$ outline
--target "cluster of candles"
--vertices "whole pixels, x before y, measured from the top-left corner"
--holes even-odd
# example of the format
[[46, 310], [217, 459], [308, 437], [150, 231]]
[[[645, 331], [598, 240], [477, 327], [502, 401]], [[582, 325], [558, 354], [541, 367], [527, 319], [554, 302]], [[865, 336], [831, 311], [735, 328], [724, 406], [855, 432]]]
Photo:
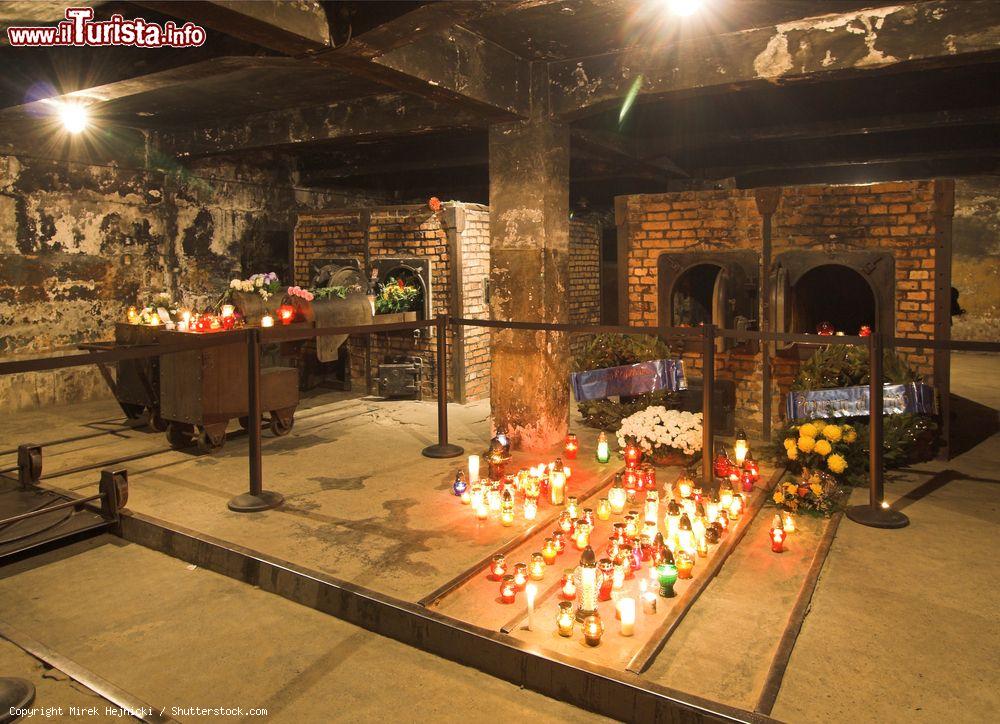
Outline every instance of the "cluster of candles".
[[470, 505], [478, 520], [483, 521], [493, 516], [505, 526], [512, 526], [519, 506], [524, 520], [529, 522], [536, 519], [540, 502], [547, 500], [551, 505], [563, 505], [567, 499], [568, 481], [571, 475], [571, 468], [563, 464], [561, 457], [547, 464], [540, 464], [511, 475], [505, 474], [504, 466], [509, 457], [509, 448], [504, 435], [500, 433], [491, 443], [490, 448], [484, 456], [489, 466], [486, 481], [480, 478], [481, 459], [479, 455], [469, 455], [467, 472], [463, 470], [457, 472], [451, 491], [465, 504]]
[[759, 477], [759, 466], [750, 451], [746, 433], [741, 430], [737, 432], [733, 448], [733, 454], [731, 458], [726, 451], [720, 452], [714, 462], [714, 472], [717, 477], [728, 480], [733, 487], [739, 487], [744, 494], [752, 492]]
[[[639, 579], [639, 600], [644, 614], [656, 614], [657, 597], [674, 598], [674, 585], [678, 579], [691, 579], [697, 558], [707, 557], [709, 546], [717, 545], [744, 512], [744, 498], [725, 477], [715, 492], [707, 495], [690, 476], [682, 475], [665, 495], [666, 503], [661, 512], [661, 497], [656, 484], [655, 469], [641, 465], [641, 451], [629, 444], [624, 451], [625, 469], [617, 474], [607, 497], [601, 498], [595, 508], [581, 508], [578, 498], [566, 495], [563, 510], [557, 518], [557, 528], [544, 541], [541, 551], [532, 554], [528, 563], [509, 564], [505, 555], [494, 555], [487, 573], [489, 579], [500, 583], [500, 603], [515, 604], [518, 592], [527, 592], [529, 630], [533, 624], [536, 589], [531, 581], [540, 581], [570, 545], [582, 552], [578, 566], [564, 569], [558, 591], [560, 601], [556, 622], [559, 635], [572, 638], [577, 623], [581, 625], [585, 643], [597, 647], [605, 630], [598, 609], [598, 602], [614, 600], [621, 636], [633, 636], [638, 600], [622, 595], [628, 580]], [[597, 520], [605, 521], [620, 514], [624, 519], [613, 523], [604, 556], [598, 560], [591, 537]], [[644, 492], [641, 511], [638, 507], [639, 492]], [[648, 566], [648, 576], [642, 574], [644, 564]], [[625, 510], [632, 503], [638, 509]]]

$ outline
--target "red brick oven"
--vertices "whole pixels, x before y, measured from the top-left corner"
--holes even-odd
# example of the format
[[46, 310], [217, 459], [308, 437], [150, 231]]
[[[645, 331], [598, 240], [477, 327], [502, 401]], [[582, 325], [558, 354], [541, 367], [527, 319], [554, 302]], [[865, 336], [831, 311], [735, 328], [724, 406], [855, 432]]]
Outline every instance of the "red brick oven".
[[[438, 213], [423, 205], [409, 205], [327, 210], [300, 214], [295, 228], [292, 264], [296, 285], [309, 285], [316, 270], [326, 264], [353, 265], [369, 277], [372, 269], [378, 269], [380, 281], [410, 267], [426, 278], [427, 300], [419, 316], [431, 318], [439, 312], [469, 318], [488, 318], [490, 249], [489, 207], [477, 204], [448, 201]], [[341, 348], [342, 367], [339, 373], [348, 389], [377, 395], [378, 366], [395, 357], [418, 358], [422, 363], [422, 393], [425, 398], [436, 393], [436, 343], [433, 328], [417, 336], [395, 333], [353, 337]], [[570, 313], [573, 322], [597, 324], [600, 320], [600, 289], [599, 270], [600, 228], [593, 222], [572, 221], [570, 225]], [[455, 327], [447, 343], [449, 354], [449, 400], [464, 402], [490, 398], [490, 334], [487, 328]]]
[[[899, 337], [949, 337], [951, 222], [954, 206], [953, 181], [937, 180], [837, 186], [805, 186], [750, 190], [730, 189], [619, 197], [616, 204], [622, 294], [619, 302], [630, 325], [696, 325], [710, 321], [724, 327], [758, 329], [766, 308], [773, 331], [814, 334], [824, 321], [847, 334], [857, 334], [862, 325], [893, 331]], [[759, 430], [763, 419], [762, 390], [763, 356], [758, 345], [719, 340], [716, 377], [731, 391], [737, 425]], [[784, 395], [803, 357], [811, 352], [796, 345], [778, 345], [770, 366], [774, 383], [772, 423], [781, 418]], [[947, 357], [923, 350], [900, 350], [943, 397], [948, 393]], [[686, 354], [690, 377], [700, 377], [700, 356]], [[770, 262], [765, 270], [766, 235], [770, 235]], [[765, 305], [762, 280], [766, 273], [769, 291]]]

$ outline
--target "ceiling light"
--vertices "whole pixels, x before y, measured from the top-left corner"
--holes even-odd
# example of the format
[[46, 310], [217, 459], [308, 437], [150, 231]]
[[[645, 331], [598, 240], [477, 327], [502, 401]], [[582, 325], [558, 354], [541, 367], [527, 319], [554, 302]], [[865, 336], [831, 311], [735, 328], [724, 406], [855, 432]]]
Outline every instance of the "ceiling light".
[[62, 104], [59, 109], [59, 117], [66, 131], [70, 133], [75, 134], [82, 132], [88, 126], [88, 114], [87, 110], [83, 105], [77, 104]]
[[683, 17], [687, 17], [693, 14], [702, 6], [702, 0], [666, 0], [667, 5], [671, 13]]

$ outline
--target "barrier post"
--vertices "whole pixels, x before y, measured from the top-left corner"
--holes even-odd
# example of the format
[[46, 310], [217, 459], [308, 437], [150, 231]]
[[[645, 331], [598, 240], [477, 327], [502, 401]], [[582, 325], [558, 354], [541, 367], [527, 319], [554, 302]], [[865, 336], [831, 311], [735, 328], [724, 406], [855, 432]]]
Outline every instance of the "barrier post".
[[890, 508], [884, 499], [883, 460], [883, 341], [881, 330], [874, 330], [869, 337], [870, 377], [869, 386], [869, 439], [870, 453], [869, 457], [870, 479], [869, 504], [850, 507], [846, 512], [847, 517], [853, 521], [870, 527], [885, 528], [903, 528], [910, 522], [907, 516]]
[[703, 396], [702, 407], [703, 419], [702, 470], [703, 486], [707, 486], [714, 480], [713, 469], [713, 448], [714, 444], [713, 423], [714, 390], [715, 372], [714, 368], [715, 342], [715, 325], [706, 323], [703, 328]]
[[447, 339], [449, 318], [447, 314], [438, 314], [436, 318], [437, 350], [437, 401], [438, 423], [438, 443], [424, 448], [421, 453], [428, 458], [448, 458], [460, 456], [465, 452], [463, 448], [448, 442], [447, 383]]
[[260, 355], [261, 345], [259, 328], [247, 329], [248, 425], [247, 431], [249, 440], [248, 454], [249, 478], [249, 492], [238, 495], [229, 501], [228, 508], [235, 512], [256, 512], [274, 508], [282, 504], [283, 496], [278, 493], [263, 489], [262, 481], [261, 420], [262, 416], [260, 384]]

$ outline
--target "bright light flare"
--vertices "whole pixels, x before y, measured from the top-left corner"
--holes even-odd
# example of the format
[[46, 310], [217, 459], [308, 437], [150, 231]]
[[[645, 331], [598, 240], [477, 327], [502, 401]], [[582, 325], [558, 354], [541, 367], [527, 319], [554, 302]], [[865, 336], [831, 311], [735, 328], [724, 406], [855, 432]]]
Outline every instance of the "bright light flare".
[[699, 10], [702, 5], [702, 0], [666, 0], [666, 4], [671, 13], [681, 17], [689, 17]]
[[89, 122], [89, 115], [86, 108], [82, 105], [78, 104], [71, 104], [67, 103], [59, 106], [58, 115], [66, 131], [72, 134], [77, 134], [85, 130]]

